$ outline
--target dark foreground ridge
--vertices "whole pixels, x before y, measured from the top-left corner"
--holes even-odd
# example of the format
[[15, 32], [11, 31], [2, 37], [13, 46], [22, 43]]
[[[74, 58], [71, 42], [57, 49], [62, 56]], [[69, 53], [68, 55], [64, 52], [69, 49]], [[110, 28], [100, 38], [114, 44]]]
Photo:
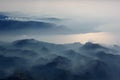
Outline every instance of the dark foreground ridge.
[[[116, 53], [120, 53], [119, 51], [115, 49], [116, 47], [113, 48], [108, 48], [103, 46], [99, 44], [96, 44], [89, 42], [85, 44], [76, 43], [70, 44], [56, 44], [39, 41], [32, 39], [25, 39], [23, 40], [18, 40], [11, 43], [2, 43], [1, 41], [0, 48], [0, 80], [120, 80], [120, 55], [115, 55]], [[118, 49], [120, 47], [118, 46], [117, 46]]]

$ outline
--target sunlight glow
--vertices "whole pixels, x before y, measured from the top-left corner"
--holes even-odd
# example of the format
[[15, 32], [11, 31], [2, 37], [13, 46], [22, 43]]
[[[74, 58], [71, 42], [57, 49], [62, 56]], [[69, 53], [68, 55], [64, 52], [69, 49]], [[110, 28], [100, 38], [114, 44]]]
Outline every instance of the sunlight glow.
[[24, 39], [29, 38], [34, 38], [40, 41], [45, 41], [59, 44], [68, 43], [80, 42], [81, 43], [91, 42], [105, 44], [111, 44], [115, 43], [115, 40], [113, 39], [115, 39], [113, 35], [111, 33], [101, 32], [97, 32], [95, 33], [90, 33], [82, 34], [78, 34], [64, 35], [43, 35], [45, 36], [41, 35], [37, 35], [31, 36], [23, 35], [19, 38], [23, 39], [24, 37]]

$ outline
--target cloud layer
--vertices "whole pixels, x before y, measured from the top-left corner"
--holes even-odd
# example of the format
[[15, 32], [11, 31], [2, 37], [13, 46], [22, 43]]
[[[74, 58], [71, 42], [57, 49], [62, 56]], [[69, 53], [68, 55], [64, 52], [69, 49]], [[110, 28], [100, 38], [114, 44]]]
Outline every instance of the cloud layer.
[[[120, 16], [119, 18], [120, 11], [119, 9], [120, 5], [120, 1], [118, 0], [98, 0], [89, 0], [91, 1], [85, 0], [51, 0], [53, 1], [45, 0], [34, 0], [36, 1], [30, 0], [22, 0], [18, 1], [14, 0], [9, 1], [7, 0], [1, 0], [0, 7], [0, 11], [3, 12], [14, 12], [18, 14], [14, 14], [12, 15], [17, 16], [21, 14], [19, 13], [23, 13], [27, 14], [23, 16], [28, 16], [37, 17], [58, 18], [63, 19], [63, 21], [55, 23], [56, 24], [64, 25], [66, 27], [72, 31], [64, 32], [67, 33], [72, 34], [77, 33], [77, 34], [79, 33], [81, 34], [85, 33], [102, 32], [106, 32], [111, 34], [114, 35], [116, 40], [115, 41], [119, 41], [119, 26]], [[45, 31], [48, 32], [50, 31]], [[45, 19], [44, 21], [46, 21]], [[60, 32], [59, 30], [58, 32]], [[24, 35], [26, 35], [25, 33]], [[120, 42], [116, 42], [118, 43]], [[114, 27], [115, 26], [117, 27]]]

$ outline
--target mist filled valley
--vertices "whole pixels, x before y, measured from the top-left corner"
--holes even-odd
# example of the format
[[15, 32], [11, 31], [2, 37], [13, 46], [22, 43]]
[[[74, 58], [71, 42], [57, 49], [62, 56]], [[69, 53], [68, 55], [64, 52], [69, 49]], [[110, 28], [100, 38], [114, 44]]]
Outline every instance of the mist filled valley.
[[0, 80], [119, 80], [120, 78], [120, 50], [119, 52], [120, 47], [116, 45], [114, 46], [106, 47], [99, 44], [88, 42], [84, 44], [79, 43], [63, 44], [55, 44], [46, 42], [38, 41], [34, 39], [22, 39], [24, 40], [19, 40], [9, 43], [5, 42], [1, 42], [0, 45]]

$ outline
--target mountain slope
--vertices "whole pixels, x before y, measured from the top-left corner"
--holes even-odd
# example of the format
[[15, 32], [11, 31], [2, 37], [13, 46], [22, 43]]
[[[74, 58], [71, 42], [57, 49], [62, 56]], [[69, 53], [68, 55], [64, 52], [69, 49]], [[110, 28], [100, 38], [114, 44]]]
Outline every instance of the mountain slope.
[[22, 40], [18, 40], [11, 43], [7, 43], [0, 46], [0, 80], [16, 80], [14, 79], [21, 80], [120, 80], [120, 55], [118, 55], [114, 54], [115, 50], [107, 47], [105, 47], [99, 44], [90, 43], [82, 44], [76, 43], [75, 45], [74, 43], [69, 45], [67, 44], [56, 44], [45, 42], [39, 41], [32, 39], [26, 39]]

